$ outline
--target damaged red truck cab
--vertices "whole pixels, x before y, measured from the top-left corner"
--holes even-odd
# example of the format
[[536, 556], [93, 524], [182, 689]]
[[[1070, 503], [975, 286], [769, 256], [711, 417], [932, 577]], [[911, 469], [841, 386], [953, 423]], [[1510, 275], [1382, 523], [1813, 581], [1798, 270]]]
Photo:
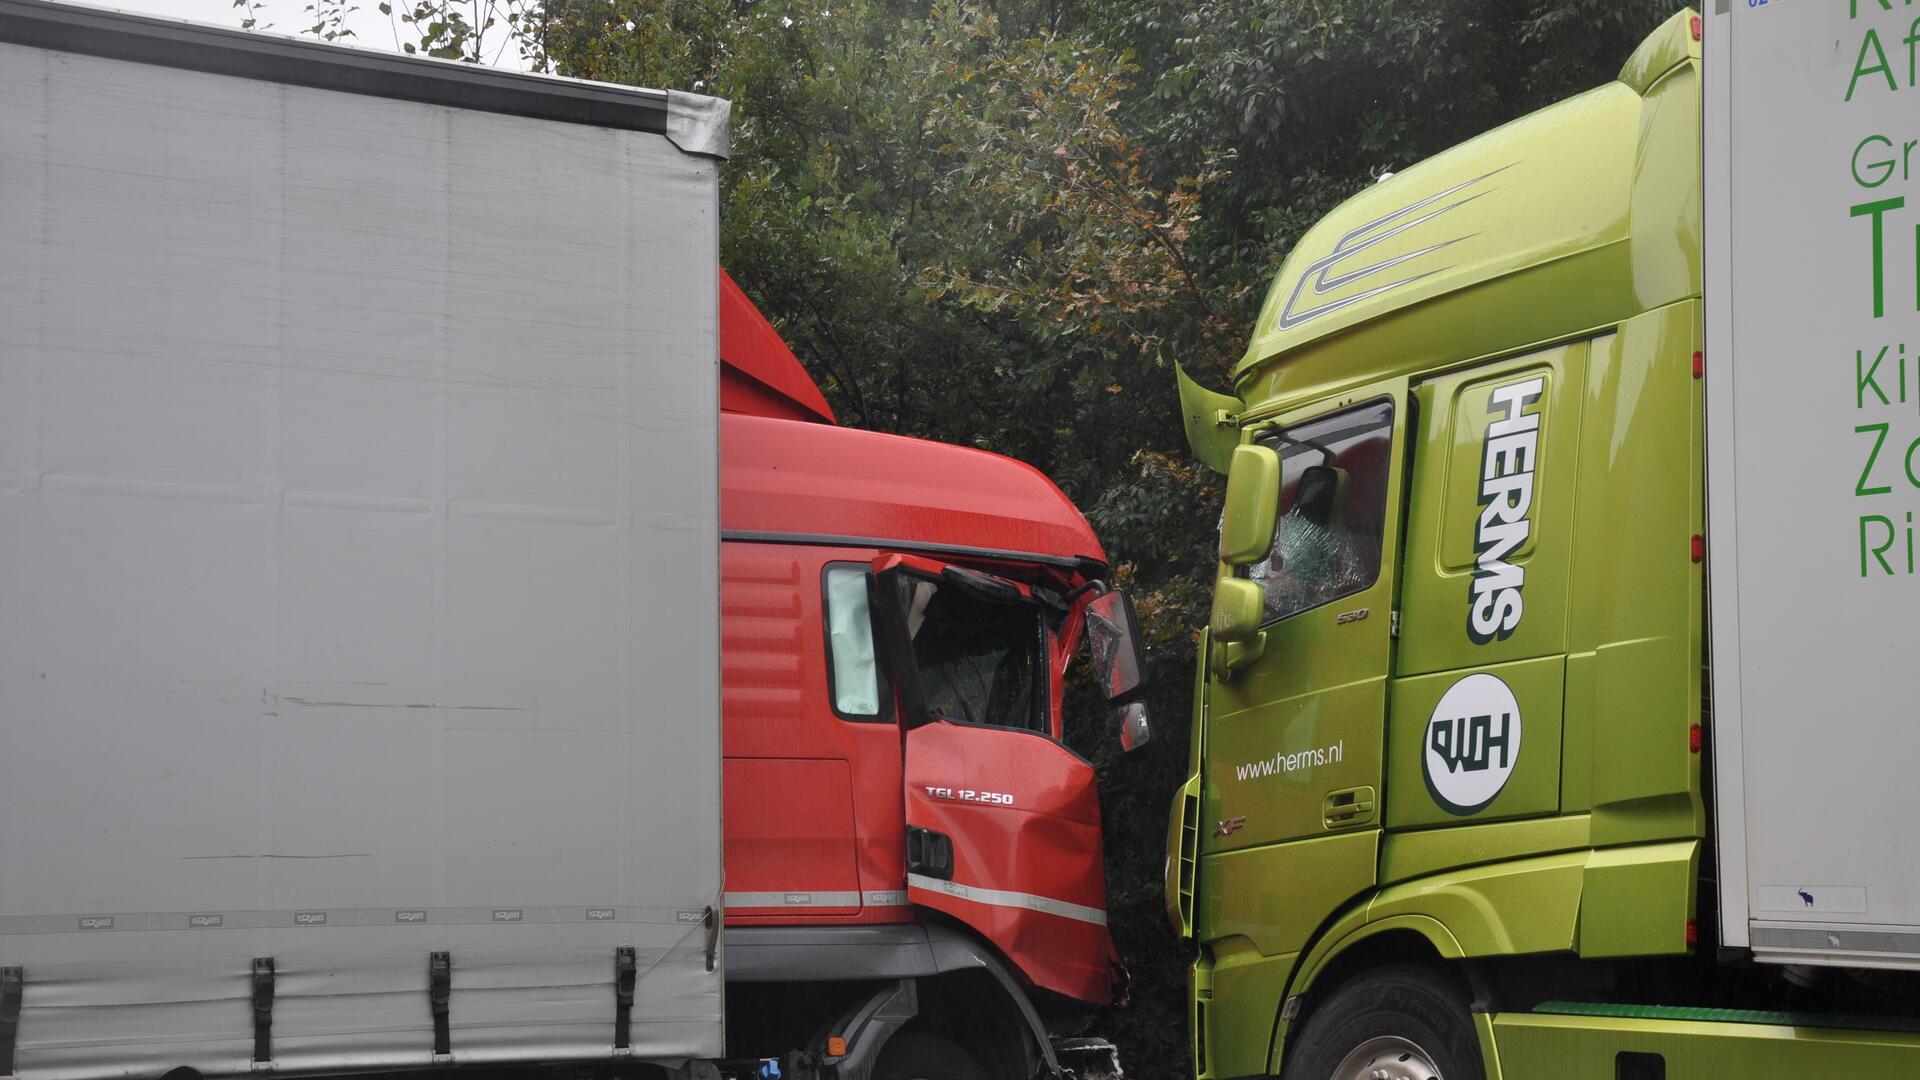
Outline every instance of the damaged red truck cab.
[[844, 992], [848, 1010], [909, 980], [917, 1013], [904, 1026], [952, 1041], [993, 1077], [1016, 1080], [1056, 1066], [1052, 1038], [1071, 1033], [1075, 1019], [1123, 994], [1124, 974], [1106, 924], [1099, 803], [1094, 766], [1063, 741], [1063, 686], [1084, 645], [1128, 741], [1145, 741], [1137, 633], [1125, 596], [1108, 588], [1106, 554], [1083, 516], [1060, 489], [1034, 467], [985, 451], [837, 426], [830, 408], [778, 336], [728, 280], [722, 283], [722, 684], [725, 767], [726, 937], [730, 996], [769, 1016], [769, 997]]

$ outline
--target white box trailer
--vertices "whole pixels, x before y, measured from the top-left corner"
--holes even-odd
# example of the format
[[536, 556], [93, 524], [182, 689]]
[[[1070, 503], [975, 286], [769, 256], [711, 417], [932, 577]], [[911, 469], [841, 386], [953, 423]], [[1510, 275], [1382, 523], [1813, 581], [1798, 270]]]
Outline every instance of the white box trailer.
[[722, 994], [715, 909], [721, 893], [717, 459], [717, 157], [725, 153], [726, 103], [393, 56], [27, 0], [0, 0], [0, 1074], [35, 1080], [359, 1070], [465, 1063], [673, 1061], [721, 1054]]
[[1920, 11], [1899, 0], [1710, 0], [1705, 37], [1705, 277], [1711, 598], [1719, 896], [1723, 942], [1769, 962], [1920, 968], [1920, 581], [1914, 522], [1920, 503], [1920, 311], [1916, 301], [1916, 240], [1920, 240], [1920, 94], [1913, 68]]

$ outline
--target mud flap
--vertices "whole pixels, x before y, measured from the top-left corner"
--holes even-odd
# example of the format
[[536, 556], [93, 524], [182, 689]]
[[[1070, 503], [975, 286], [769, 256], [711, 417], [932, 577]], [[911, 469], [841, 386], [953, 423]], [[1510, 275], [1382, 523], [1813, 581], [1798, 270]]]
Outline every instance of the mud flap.
[[888, 1040], [902, 1027], [919, 1015], [917, 984], [913, 979], [902, 979], [876, 993], [842, 1016], [834, 1025], [827, 1038], [839, 1037], [845, 1040], [845, 1054], [833, 1055], [822, 1049], [820, 1060], [823, 1074], [835, 1076], [839, 1080], [868, 1080]]

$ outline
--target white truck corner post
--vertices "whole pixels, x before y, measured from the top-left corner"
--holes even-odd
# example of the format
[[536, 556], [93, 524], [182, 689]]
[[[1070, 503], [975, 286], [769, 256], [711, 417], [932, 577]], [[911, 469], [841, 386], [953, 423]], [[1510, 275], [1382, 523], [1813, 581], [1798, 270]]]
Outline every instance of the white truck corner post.
[[722, 886], [718, 631], [716, 155], [725, 152], [725, 103], [364, 52], [67, 6], [0, 0], [0, 1074], [34, 1080], [153, 1077], [183, 1065], [208, 1076], [411, 1069], [437, 1064], [680, 1061], [723, 1053], [717, 922]]
[[1920, 589], [1914, 532], [1920, 497], [1920, 319], [1916, 277], [1920, 182], [1912, 168], [1920, 134], [1920, 88], [1914, 84], [1915, 9], [1881, 0], [1710, 0], [1705, 16], [1706, 331], [1716, 792], [1722, 942], [1766, 961], [1863, 967], [1920, 968], [1920, 723], [1920, 661], [1914, 656]]

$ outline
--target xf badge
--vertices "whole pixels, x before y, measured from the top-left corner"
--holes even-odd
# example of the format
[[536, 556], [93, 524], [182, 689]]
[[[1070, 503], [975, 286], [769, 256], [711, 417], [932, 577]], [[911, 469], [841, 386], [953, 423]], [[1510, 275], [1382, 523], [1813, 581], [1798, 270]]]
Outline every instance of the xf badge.
[[1242, 816], [1220, 820], [1216, 827], [1215, 835], [1219, 837], [1228, 837], [1242, 829], [1246, 823], [1246, 818]]

